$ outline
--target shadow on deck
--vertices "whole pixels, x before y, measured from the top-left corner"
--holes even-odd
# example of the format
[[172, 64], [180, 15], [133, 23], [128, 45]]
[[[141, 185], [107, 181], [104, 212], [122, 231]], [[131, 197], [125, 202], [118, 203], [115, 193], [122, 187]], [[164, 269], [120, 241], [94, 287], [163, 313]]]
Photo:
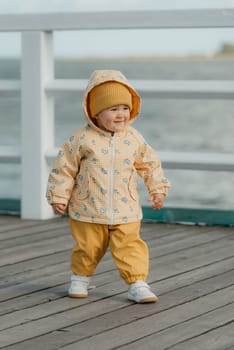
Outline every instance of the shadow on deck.
[[233, 271], [234, 235], [234, 227], [210, 226], [198, 226], [156, 223], [143, 223], [142, 228], [142, 236], [148, 243], [151, 257], [149, 283], [160, 299], [157, 304], [139, 305], [127, 301], [127, 287], [120, 278], [109, 253], [104, 258], [100, 264], [92, 281], [93, 288], [88, 298], [79, 300], [67, 298], [67, 291], [70, 274], [69, 265], [70, 253], [73, 241], [70, 235], [67, 219], [61, 218], [45, 221], [22, 220], [17, 217], [0, 216], [0, 238], [1, 242], [0, 273], [1, 278], [0, 283], [0, 348], [20, 350], [54, 349], [105, 350], [117, 349], [176, 350], [234, 350], [233, 320], [234, 316], [234, 275]]

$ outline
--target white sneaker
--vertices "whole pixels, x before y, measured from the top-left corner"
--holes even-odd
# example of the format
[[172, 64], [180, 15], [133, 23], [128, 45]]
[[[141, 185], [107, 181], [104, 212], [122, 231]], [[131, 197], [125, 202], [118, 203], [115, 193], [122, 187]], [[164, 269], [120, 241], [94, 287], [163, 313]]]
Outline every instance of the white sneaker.
[[88, 295], [88, 288], [90, 280], [90, 277], [77, 275], [72, 275], [71, 278], [71, 282], [68, 292], [69, 297], [76, 298], [86, 298]]
[[146, 303], [157, 302], [158, 300], [157, 296], [150, 290], [150, 286], [146, 283], [144, 281], [140, 281], [140, 280], [131, 284], [128, 290], [128, 299], [132, 301], [134, 301], [138, 303]]

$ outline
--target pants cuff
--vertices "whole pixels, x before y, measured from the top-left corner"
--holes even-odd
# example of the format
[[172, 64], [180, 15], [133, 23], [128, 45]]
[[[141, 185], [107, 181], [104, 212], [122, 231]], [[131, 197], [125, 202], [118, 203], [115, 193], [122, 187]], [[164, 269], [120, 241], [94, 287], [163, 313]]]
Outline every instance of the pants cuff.
[[145, 275], [136, 275], [134, 276], [130, 276], [126, 278], [125, 277], [125, 281], [127, 284], [131, 284], [137, 281], [137, 280], [144, 281], [145, 283], [147, 276]]

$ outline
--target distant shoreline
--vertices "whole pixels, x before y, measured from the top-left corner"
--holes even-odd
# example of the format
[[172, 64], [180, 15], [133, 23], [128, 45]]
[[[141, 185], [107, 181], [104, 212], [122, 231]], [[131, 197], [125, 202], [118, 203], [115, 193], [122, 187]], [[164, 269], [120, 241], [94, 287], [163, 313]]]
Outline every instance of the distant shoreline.
[[[62, 56], [55, 57], [55, 61], [59, 61], [82, 62], [87, 61], [85, 62], [102, 61], [130, 61], [128, 60], [135, 61], [217, 61], [234, 60], [234, 52], [232, 53], [226, 53], [204, 54], [178, 55], [165, 56], [161, 55], [157, 56], [107, 56], [100, 57], [102, 56], [92, 57], [89, 56], [85, 57], [66, 57], [68, 56], [60, 57]], [[19, 61], [21, 57], [0, 57], [0, 62], [7, 61]]]

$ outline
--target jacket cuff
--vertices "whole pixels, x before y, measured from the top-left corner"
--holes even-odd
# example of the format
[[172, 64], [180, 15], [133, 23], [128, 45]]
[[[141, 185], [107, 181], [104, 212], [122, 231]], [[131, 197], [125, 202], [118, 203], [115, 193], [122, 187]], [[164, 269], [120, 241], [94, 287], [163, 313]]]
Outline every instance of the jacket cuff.
[[50, 205], [54, 204], [55, 203], [63, 204], [67, 206], [68, 202], [68, 199], [67, 199], [63, 197], [53, 195], [52, 192], [48, 191], [47, 194], [47, 200]]
[[166, 196], [168, 195], [168, 187], [162, 187], [164, 188], [160, 188], [153, 190], [149, 191], [149, 193], [150, 195], [155, 194], [162, 194]]

